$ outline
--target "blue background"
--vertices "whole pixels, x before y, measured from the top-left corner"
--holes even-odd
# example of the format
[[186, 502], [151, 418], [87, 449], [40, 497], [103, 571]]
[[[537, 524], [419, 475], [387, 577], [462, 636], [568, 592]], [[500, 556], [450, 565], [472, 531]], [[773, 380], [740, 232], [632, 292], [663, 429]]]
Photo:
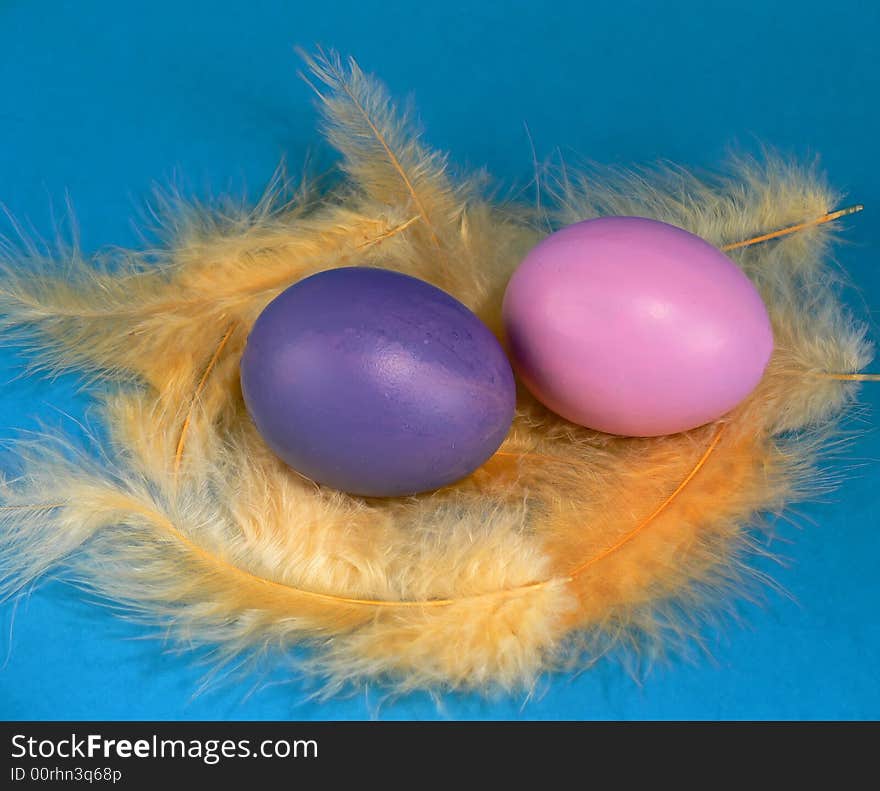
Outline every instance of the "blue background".
[[[295, 168], [318, 143], [310, 92], [295, 76], [298, 64], [290, 46], [324, 44], [354, 55], [399, 96], [414, 93], [430, 141], [465, 166], [486, 166], [506, 184], [528, 182], [532, 159], [523, 125], [527, 121], [540, 156], [558, 147], [600, 162], [641, 163], [666, 158], [700, 168], [716, 165], [733, 143], [750, 148], [758, 139], [799, 157], [819, 154], [834, 183], [869, 208], [851, 221], [839, 257], [857, 287], [849, 296], [859, 313], [880, 311], [880, 197], [878, 52], [880, 5], [873, 0], [774, 2], [491, 2], [386, 0], [338, 3], [130, 1], [0, 2], [0, 199], [15, 218], [48, 237], [69, 193], [86, 250], [139, 243], [133, 217], [152, 186], [180, 176], [194, 194], [258, 192], [283, 154]], [[550, 677], [531, 701], [449, 695], [437, 703], [424, 694], [382, 704], [379, 691], [327, 703], [308, 702], [299, 683], [277, 672], [225, 682], [194, 696], [204, 669], [133, 626], [79, 600], [71, 588], [53, 581], [0, 612], [0, 717], [11, 718], [528, 718], [875, 718], [880, 717], [880, 579], [878, 385], [865, 385], [862, 399], [869, 407], [847, 459], [834, 466], [847, 480], [826, 502], [795, 507], [801, 529], [780, 527], [787, 567], [764, 566], [791, 596], [770, 592], [763, 606], [743, 605], [741, 622], [707, 636], [712, 655], [655, 667], [639, 684], [611, 664], [576, 677]], [[0, 355], [0, 430], [6, 438], [62, 410], [77, 418], [89, 401], [68, 377], [53, 382], [17, 377], [22, 361], [10, 350]]]

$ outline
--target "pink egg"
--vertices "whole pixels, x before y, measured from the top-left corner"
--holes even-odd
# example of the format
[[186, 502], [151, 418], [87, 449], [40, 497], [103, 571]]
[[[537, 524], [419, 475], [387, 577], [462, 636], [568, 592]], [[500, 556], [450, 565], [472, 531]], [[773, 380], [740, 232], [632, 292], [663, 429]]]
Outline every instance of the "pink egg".
[[531, 250], [511, 279], [504, 298], [504, 318], [515, 369], [530, 391], [549, 408], [572, 422], [609, 433], [633, 436], [655, 436], [688, 430], [719, 418], [741, 402], [759, 383], [774, 347], [768, 313], [754, 285], [726, 255], [700, 237], [668, 224], [638, 217], [607, 217], [577, 223], [551, 235]]

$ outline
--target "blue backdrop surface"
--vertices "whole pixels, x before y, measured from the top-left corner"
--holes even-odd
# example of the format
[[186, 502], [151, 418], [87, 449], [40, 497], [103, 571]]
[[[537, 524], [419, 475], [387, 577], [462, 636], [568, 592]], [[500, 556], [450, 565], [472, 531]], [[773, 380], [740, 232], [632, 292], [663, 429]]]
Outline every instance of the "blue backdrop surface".
[[[599, 162], [642, 163], [664, 159], [711, 169], [732, 145], [772, 144], [791, 156], [820, 158], [833, 183], [869, 209], [849, 221], [839, 259], [855, 284], [850, 301], [880, 339], [880, 148], [879, 3], [853, 0], [829, 10], [828, 2], [636, 2], [424, 2], [199, 2], [80, 0], [76, 2], [4, 2], [0, 6], [0, 200], [17, 221], [47, 237], [69, 195], [87, 252], [109, 245], [137, 245], [136, 209], [155, 184], [181, 178], [191, 194], [258, 193], [283, 155], [294, 166], [318, 146], [311, 96], [297, 77], [292, 45], [323, 44], [354, 55], [400, 96], [413, 92], [431, 144], [450, 151], [456, 164], [487, 168], [505, 184], [524, 184], [530, 176], [531, 156], [524, 121], [541, 155], [559, 147]], [[206, 669], [106, 610], [83, 602], [71, 587], [54, 580], [0, 609], [0, 719], [108, 719], [584, 718], [880, 718], [880, 504], [880, 385], [865, 385], [854, 442], [833, 470], [846, 480], [831, 498], [794, 509], [801, 529], [780, 527], [787, 564], [762, 566], [787, 593], [771, 591], [762, 605], [742, 605], [740, 620], [706, 636], [707, 654], [655, 666], [638, 682], [610, 663], [574, 677], [550, 676], [529, 700], [416, 695], [383, 704], [380, 690], [323, 704], [309, 699], [300, 683], [278, 671], [213, 683], [196, 695]], [[0, 431], [5, 438], [46, 421], [62, 424], [82, 416], [90, 400], [72, 377], [50, 381], [20, 376], [23, 359], [7, 348], [0, 353]]]

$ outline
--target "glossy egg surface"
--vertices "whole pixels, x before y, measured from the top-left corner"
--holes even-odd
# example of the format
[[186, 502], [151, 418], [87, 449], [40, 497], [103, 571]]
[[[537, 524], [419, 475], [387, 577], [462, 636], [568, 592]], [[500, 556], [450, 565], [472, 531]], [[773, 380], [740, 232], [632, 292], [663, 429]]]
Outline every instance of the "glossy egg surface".
[[496, 451], [510, 428], [515, 406], [515, 386], [511, 367], [496, 337], [470, 310], [445, 292], [421, 280], [388, 270], [353, 267], [324, 271], [294, 284], [270, 303], [257, 320], [249, 336], [241, 364], [242, 389], [247, 408], [266, 443], [291, 467], [314, 481], [360, 496], [398, 496], [433, 490], [468, 475]]
[[502, 310], [514, 368], [532, 393], [553, 411], [575, 423], [609, 433], [633, 436], [655, 436], [688, 430], [717, 419], [739, 404], [759, 383], [773, 349], [772, 329], [765, 306], [756, 288], [729, 257], [701, 238], [667, 223], [636, 217], [607, 217], [577, 223], [552, 234], [530, 251], [509, 282]]

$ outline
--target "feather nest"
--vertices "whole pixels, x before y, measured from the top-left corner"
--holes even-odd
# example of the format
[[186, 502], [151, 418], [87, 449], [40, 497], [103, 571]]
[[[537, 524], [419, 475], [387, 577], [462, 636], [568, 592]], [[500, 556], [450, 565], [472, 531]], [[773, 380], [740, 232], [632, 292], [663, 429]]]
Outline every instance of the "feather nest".
[[0, 487], [0, 596], [12, 596], [58, 564], [89, 589], [154, 623], [169, 627], [181, 643], [212, 646], [219, 661], [305, 643], [312, 646], [310, 664], [331, 692], [359, 679], [380, 678], [401, 692], [421, 688], [524, 689], [545, 671], [694, 632], [707, 603], [748, 576], [747, 556], [760, 517], [808, 494], [818, 458], [856, 386], [815, 374], [860, 370], [872, 356], [863, 327], [844, 314], [827, 261], [832, 231], [820, 225], [764, 245], [747, 246], [730, 253], [763, 293], [773, 320], [778, 347], [760, 387], [744, 404], [716, 424], [673, 436], [647, 440], [613, 437], [579, 428], [550, 413], [522, 389], [513, 429], [498, 454], [465, 480], [430, 495], [384, 501], [356, 498], [315, 485], [286, 467], [268, 451], [243, 410], [237, 366], [250, 326], [268, 301], [291, 283], [321, 269], [342, 265], [386, 266], [427, 279], [469, 304], [500, 336], [500, 299], [510, 273], [546, 227], [606, 214], [644, 215], [677, 224], [720, 246], [820, 216], [837, 200], [816, 173], [773, 157], [733, 162], [728, 176], [700, 178], [672, 166], [637, 173], [599, 170], [574, 176], [561, 166], [539, 210], [492, 202], [470, 182], [453, 181], [444, 157], [428, 149], [376, 81], [332, 53], [307, 57], [329, 141], [340, 151], [347, 182], [328, 195], [280, 201], [277, 183], [255, 209], [219, 212], [168, 200], [169, 241], [160, 253], [119, 252], [103, 263], [72, 253], [62, 262], [10, 252], [0, 268], [0, 329], [35, 352], [35, 367], [52, 372], [73, 369], [103, 380], [101, 414], [109, 435], [98, 457], [57, 440], [20, 444], [21, 477]]

